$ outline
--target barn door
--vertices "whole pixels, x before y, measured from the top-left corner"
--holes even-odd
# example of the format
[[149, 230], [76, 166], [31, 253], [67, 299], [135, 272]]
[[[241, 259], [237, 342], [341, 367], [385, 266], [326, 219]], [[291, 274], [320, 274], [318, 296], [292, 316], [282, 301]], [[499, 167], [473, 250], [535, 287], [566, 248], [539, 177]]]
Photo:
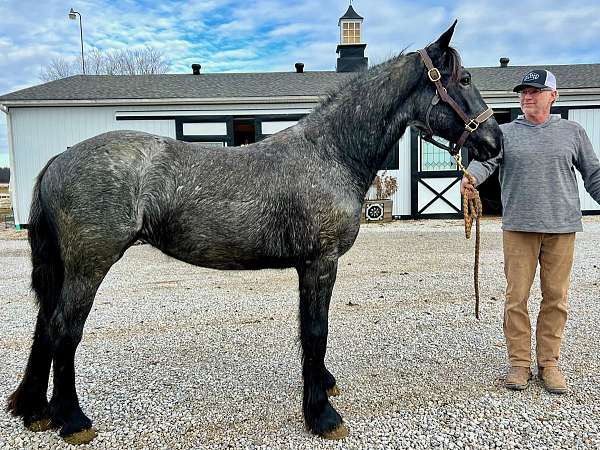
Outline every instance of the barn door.
[[[411, 148], [412, 152], [411, 165], [411, 214], [413, 218], [458, 218], [462, 216], [462, 201], [460, 193], [460, 182], [463, 174], [458, 170], [455, 162], [448, 152], [422, 140], [416, 131], [411, 128]], [[463, 152], [463, 161], [466, 161], [466, 152]]]

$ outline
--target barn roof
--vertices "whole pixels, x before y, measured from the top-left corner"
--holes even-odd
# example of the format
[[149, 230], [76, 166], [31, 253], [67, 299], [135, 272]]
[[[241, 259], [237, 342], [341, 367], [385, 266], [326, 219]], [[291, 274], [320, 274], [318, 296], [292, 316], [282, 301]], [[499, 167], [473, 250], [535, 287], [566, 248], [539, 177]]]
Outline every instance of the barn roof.
[[341, 17], [340, 17], [339, 21], [347, 19], [349, 20], [356, 19], [365, 19], [357, 13], [350, 4], [345, 14]]
[[[176, 104], [178, 99], [278, 98], [317, 97], [325, 95], [354, 74], [329, 71], [309, 71], [304, 73], [288, 72], [239, 73], [170, 74], [154, 75], [119, 75], [115, 76], [101, 75], [77, 75], [53, 81], [0, 96], [0, 103], [10, 105], [11, 102], [28, 101], [32, 102], [39, 101], [117, 100], [172, 99]], [[489, 91], [510, 92], [526, 72], [535, 68], [546, 68], [556, 75], [559, 89], [587, 89], [600, 88], [600, 64], [576, 64], [572, 65], [516, 66], [500, 67], [479, 67], [469, 68], [476, 86], [483, 92]]]

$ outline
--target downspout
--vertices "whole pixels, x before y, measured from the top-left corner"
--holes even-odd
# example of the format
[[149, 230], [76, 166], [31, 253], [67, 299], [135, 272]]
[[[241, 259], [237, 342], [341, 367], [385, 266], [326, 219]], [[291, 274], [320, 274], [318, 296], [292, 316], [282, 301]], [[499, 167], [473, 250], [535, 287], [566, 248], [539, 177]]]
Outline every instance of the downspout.
[[16, 190], [14, 189], [15, 183], [15, 176], [16, 172], [15, 167], [15, 158], [13, 140], [12, 125], [11, 116], [8, 108], [0, 103], [0, 110], [6, 114], [7, 124], [7, 135], [9, 155], [9, 163], [10, 175], [9, 190], [13, 211], [15, 227], [17, 230], [21, 230], [21, 222], [19, 217], [18, 204], [16, 194]]

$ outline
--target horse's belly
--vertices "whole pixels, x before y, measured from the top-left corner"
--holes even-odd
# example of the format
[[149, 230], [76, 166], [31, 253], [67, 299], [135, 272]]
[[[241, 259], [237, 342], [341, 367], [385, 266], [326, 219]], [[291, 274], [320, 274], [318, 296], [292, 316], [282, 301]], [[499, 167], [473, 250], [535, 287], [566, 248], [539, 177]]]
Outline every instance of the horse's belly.
[[197, 266], [222, 270], [254, 270], [270, 268], [285, 268], [294, 266], [293, 262], [289, 258], [275, 257], [255, 254], [233, 247], [216, 247], [212, 246], [201, 249], [179, 249], [175, 248], [165, 249], [160, 249], [166, 254], [184, 262]]

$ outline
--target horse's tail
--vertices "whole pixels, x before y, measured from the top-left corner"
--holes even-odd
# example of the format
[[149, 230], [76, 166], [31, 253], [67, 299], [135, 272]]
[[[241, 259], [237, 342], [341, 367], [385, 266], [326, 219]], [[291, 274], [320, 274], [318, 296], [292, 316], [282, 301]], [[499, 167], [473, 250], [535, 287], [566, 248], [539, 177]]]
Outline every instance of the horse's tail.
[[41, 184], [47, 169], [56, 156], [47, 163], [38, 176], [35, 185], [29, 219], [28, 232], [31, 254], [32, 267], [31, 286], [35, 293], [39, 307], [49, 320], [55, 308], [62, 289], [64, 277], [64, 266], [60, 252], [57, 228], [52, 215], [48, 211], [41, 194]]
[[28, 227], [28, 237], [31, 249], [32, 271], [31, 286], [35, 293], [39, 309], [31, 352], [25, 373], [19, 386], [7, 399], [6, 410], [10, 412], [15, 416], [22, 416], [26, 422], [33, 417], [33, 412], [45, 412], [47, 383], [50, 364], [47, 353], [51, 350], [47, 341], [49, 321], [56, 308], [62, 288], [64, 277], [64, 267], [60, 254], [56, 229], [54, 222], [45, 205], [41, 192], [42, 181], [47, 169], [54, 159], [53, 157], [41, 171], [37, 178], [34, 189]]

